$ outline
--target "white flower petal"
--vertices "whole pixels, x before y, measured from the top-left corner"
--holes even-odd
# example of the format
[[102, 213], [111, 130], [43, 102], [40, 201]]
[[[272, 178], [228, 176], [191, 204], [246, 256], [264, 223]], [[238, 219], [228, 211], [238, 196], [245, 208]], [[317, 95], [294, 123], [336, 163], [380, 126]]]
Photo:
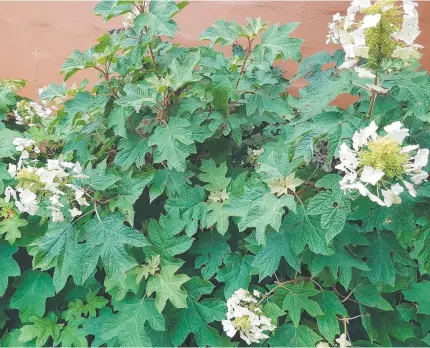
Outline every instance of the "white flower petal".
[[373, 15], [365, 15], [363, 19], [363, 23], [361, 27], [361, 28], [365, 29], [369, 28], [376, 27], [380, 21], [381, 17], [381, 14], [377, 14]]
[[357, 64], [358, 60], [353, 59], [355, 60], [350, 60], [346, 61], [341, 65], [340, 65], [338, 69], [341, 70], [345, 69], [349, 69], [353, 67]]
[[419, 149], [414, 159], [414, 165], [421, 168], [426, 166], [428, 162], [429, 153], [429, 149]]
[[360, 78], [373, 79], [376, 77], [370, 70], [363, 68], [359, 67], [355, 67], [354, 69], [357, 73]]
[[407, 189], [409, 193], [412, 197], [416, 197], [417, 193], [414, 187], [414, 185], [406, 181], [403, 181], [403, 183]]
[[360, 178], [362, 182], [369, 183], [372, 185], [376, 185], [377, 182], [384, 176], [384, 172], [380, 169], [376, 169], [370, 166], [364, 166], [363, 170]]

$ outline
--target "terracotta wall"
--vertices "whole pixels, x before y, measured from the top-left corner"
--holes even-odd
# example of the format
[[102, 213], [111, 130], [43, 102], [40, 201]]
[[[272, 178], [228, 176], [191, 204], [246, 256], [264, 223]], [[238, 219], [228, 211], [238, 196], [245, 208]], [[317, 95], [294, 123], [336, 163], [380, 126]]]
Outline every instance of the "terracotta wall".
[[[23, 93], [29, 97], [36, 97], [36, 85], [35, 80], [37, 74], [37, 85], [41, 87], [50, 83], [61, 83], [62, 77], [59, 73], [62, 63], [75, 47], [82, 50], [92, 46], [96, 38], [110, 29], [121, 25], [119, 20], [103, 23], [101, 17], [94, 16], [92, 12], [96, 2], [92, 1], [0, 1], [0, 78], [22, 78], [30, 81]], [[338, 49], [336, 45], [325, 46], [327, 26], [335, 12], [344, 12], [350, 3], [343, 1], [204, 1], [194, 1], [179, 14], [175, 18], [181, 28], [175, 40], [186, 46], [198, 44], [198, 36], [205, 28], [218, 19], [245, 21], [245, 17], [259, 17], [273, 24], [300, 21], [301, 25], [294, 35], [305, 40], [302, 50], [304, 57], [323, 49], [331, 51]], [[421, 33], [418, 42], [425, 46], [423, 64], [426, 69], [430, 71], [430, 2], [421, 1], [419, 5]], [[283, 66], [288, 70], [287, 75], [292, 75], [298, 65], [291, 61]], [[73, 81], [79, 81], [84, 75], [79, 75]], [[89, 77], [95, 79], [96, 73]], [[301, 85], [299, 81], [296, 87]]]

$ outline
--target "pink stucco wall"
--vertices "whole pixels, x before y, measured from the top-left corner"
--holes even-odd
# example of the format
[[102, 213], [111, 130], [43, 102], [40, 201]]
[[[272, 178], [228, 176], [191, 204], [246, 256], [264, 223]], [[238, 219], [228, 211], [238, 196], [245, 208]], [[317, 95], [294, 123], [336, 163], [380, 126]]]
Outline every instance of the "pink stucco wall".
[[[0, 1], [0, 77], [8, 77], [23, 78], [29, 81], [28, 85], [24, 90], [24, 95], [35, 98], [36, 94], [35, 78], [37, 72], [37, 83], [39, 87], [52, 83], [61, 83], [62, 77], [59, 73], [62, 63], [75, 47], [83, 50], [94, 44], [96, 38], [110, 29], [121, 25], [119, 19], [103, 23], [101, 17], [93, 16], [94, 1]], [[323, 49], [333, 51], [338, 47], [325, 45], [327, 26], [335, 12], [344, 12], [350, 3], [345, 1], [192, 1], [175, 19], [181, 28], [175, 40], [187, 46], [198, 44], [198, 36], [205, 28], [218, 19], [235, 20], [244, 23], [246, 17], [259, 17], [273, 24], [295, 21], [302, 23], [294, 35], [305, 40], [302, 50], [304, 57]], [[420, 24], [422, 33], [417, 41], [425, 46], [423, 64], [430, 71], [430, 2], [419, 2]], [[297, 67], [296, 63], [290, 61], [282, 65], [288, 71], [287, 75], [292, 75]], [[89, 79], [96, 78], [96, 73], [90, 73]], [[80, 74], [73, 81], [79, 81], [84, 75]], [[300, 81], [295, 85], [300, 88]]]

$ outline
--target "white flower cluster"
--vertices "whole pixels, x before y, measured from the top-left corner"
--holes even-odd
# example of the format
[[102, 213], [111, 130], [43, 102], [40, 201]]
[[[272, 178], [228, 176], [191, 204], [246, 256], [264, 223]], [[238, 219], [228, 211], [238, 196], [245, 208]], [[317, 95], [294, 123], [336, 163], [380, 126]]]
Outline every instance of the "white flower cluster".
[[[339, 338], [336, 339], [336, 343], [338, 343], [338, 347], [341, 348], [353, 347], [350, 341], [348, 341], [345, 333], [342, 333]], [[321, 341], [323, 342], [319, 342], [316, 346], [316, 348], [329, 348], [331, 347], [327, 342]], [[332, 346], [335, 347], [337, 346]]]
[[222, 321], [223, 328], [227, 335], [227, 336], [232, 337], [238, 332], [240, 333], [240, 338], [244, 340], [247, 344], [255, 343], [259, 343], [261, 339], [265, 339], [269, 337], [264, 331], [272, 331], [277, 327], [271, 324], [271, 319], [264, 316], [257, 299], [261, 296], [260, 292], [254, 290], [253, 295], [248, 291], [240, 288], [227, 300], [227, 320]]
[[[338, 13], [333, 16], [333, 23], [329, 23], [329, 31], [327, 43], [331, 43], [341, 44], [345, 52], [345, 62], [338, 68], [343, 69], [348, 69], [356, 66], [359, 58], [369, 58], [369, 47], [366, 43], [366, 30], [377, 26], [381, 19], [381, 14], [365, 15], [361, 21], [356, 22], [356, 16], [372, 5], [371, 0], [353, 0], [344, 17]], [[424, 47], [414, 44], [414, 41], [420, 33], [418, 29], [418, 13], [416, 9], [416, 3], [412, 0], [403, 0], [403, 21], [401, 31], [393, 33], [392, 38], [401, 42], [401, 45], [394, 50], [392, 57], [401, 59], [418, 58], [421, 56], [417, 50]], [[370, 72], [365, 72], [363, 68], [356, 68], [356, 70], [363, 78], [374, 78], [375, 76]], [[394, 5], [388, 5], [383, 8], [383, 11], [389, 11]], [[377, 3], [382, 0], [378, 0], [374, 2]]]
[[15, 145], [17, 151], [23, 152], [25, 151], [28, 153], [27, 149], [36, 153], [40, 153], [40, 149], [38, 146], [34, 146], [36, 142], [32, 139], [25, 138], [15, 137], [12, 142], [13, 145]]
[[22, 100], [17, 103], [17, 108], [13, 111], [17, 124], [21, 125], [32, 126], [40, 122], [47, 117], [52, 114], [52, 109], [42, 106], [35, 102], [30, 102], [26, 100]]
[[66, 197], [64, 203], [68, 204], [70, 214], [72, 218], [83, 214], [77, 207], [87, 206], [89, 205], [84, 196], [85, 192], [79, 187], [71, 183], [72, 179], [87, 178], [82, 173], [82, 169], [79, 163], [74, 163], [57, 160], [48, 160], [46, 166], [37, 168], [29, 165], [24, 165], [22, 161], [29, 157], [21, 156], [17, 165], [9, 164], [8, 172], [12, 177], [17, 179], [18, 183], [15, 189], [9, 186], [5, 190], [5, 201], [9, 202], [12, 196], [18, 210], [22, 213], [27, 213], [32, 216], [38, 213], [40, 202], [45, 201], [49, 202], [47, 208], [51, 212], [53, 221], [64, 221], [62, 197]]
[[[404, 190], [403, 185], [412, 197], [416, 196], [414, 185], [418, 185], [429, 176], [423, 169], [428, 164], [429, 149], [420, 149], [418, 145], [410, 145], [402, 146], [403, 141], [409, 134], [409, 130], [403, 127], [402, 123], [397, 121], [383, 128], [387, 135], [378, 136], [376, 123], [372, 121], [369, 126], [355, 133], [352, 138], [353, 150], [344, 143], [341, 145], [339, 153], [340, 163], [335, 167], [345, 173], [339, 184], [344, 191], [358, 190], [360, 194], [367, 197], [382, 206], [388, 206], [401, 203], [400, 195]], [[383, 199], [379, 196], [381, 192]], [[373, 194], [369, 189], [371, 187]]]

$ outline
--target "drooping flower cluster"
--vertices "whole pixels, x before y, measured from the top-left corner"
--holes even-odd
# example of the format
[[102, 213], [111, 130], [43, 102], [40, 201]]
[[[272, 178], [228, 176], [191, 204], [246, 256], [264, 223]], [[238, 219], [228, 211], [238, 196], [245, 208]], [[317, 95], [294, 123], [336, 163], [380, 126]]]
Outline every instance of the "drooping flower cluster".
[[85, 192], [78, 186], [73, 183], [73, 179], [85, 178], [86, 176], [82, 174], [82, 169], [79, 163], [74, 163], [57, 160], [48, 160], [44, 167], [38, 167], [23, 163], [28, 157], [24, 158], [21, 156], [17, 165], [9, 164], [8, 173], [19, 182], [15, 188], [8, 186], [5, 190], [5, 201], [9, 202], [12, 197], [19, 212], [31, 215], [36, 215], [41, 207], [50, 211], [53, 221], [64, 221], [63, 208], [68, 210], [69, 214], [73, 218], [82, 214], [80, 207], [89, 205], [84, 196]]
[[351, 191], [358, 190], [360, 194], [381, 205], [389, 207], [393, 204], [401, 204], [400, 194], [406, 189], [412, 197], [416, 196], [415, 185], [419, 184], [428, 177], [428, 173], [422, 169], [428, 164], [429, 149], [420, 149], [418, 145], [410, 145], [402, 146], [403, 141], [409, 134], [409, 130], [403, 127], [402, 123], [398, 121], [384, 127], [385, 135], [381, 136], [377, 134], [378, 128], [373, 120], [369, 126], [355, 133], [352, 139], [353, 149], [349, 148], [344, 142], [341, 146], [339, 153], [340, 163], [335, 167], [345, 173], [340, 182], [341, 188], [345, 191]]
[[353, 0], [344, 17], [338, 13], [333, 16], [333, 23], [329, 23], [329, 33], [327, 43], [331, 42], [342, 45], [345, 52], [345, 61], [339, 69], [348, 69], [354, 67], [362, 78], [375, 78], [371, 71], [367, 72], [357, 67], [360, 58], [367, 59], [366, 68], [374, 69], [378, 67], [384, 58], [397, 58], [405, 60], [421, 58], [418, 50], [423, 47], [413, 43], [420, 33], [418, 26], [418, 13], [416, 9], [416, 3], [412, 0], [403, 0], [403, 9], [392, 0], [376, 0], [372, 4], [371, 0]]
[[31, 126], [41, 123], [43, 119], [51, 115], [53, 110], [50, 108], [42, 106], [35, 102], [31, 102], [26, 100], [22, 100], [16, 104], [17, 106], [13, 113], [14, 114], [16, 123], [20, 125]]
[[258, 301], [258, 298], [262, 296], [258, 291], [254, 291], [253, 294], [246, 290], [239, 288], [227, 301], [227, 320], [222, 321], [223, 328], [228, 337], [233, 337], [238, 331], [241, 338], [248, 344], [255, 343], [259, 343], [261, 339], [265, 339], [269, 337], [264, 331], [273, 331], [276, 327], [271, 323], [271, 319], [266, 317], [263, 313]]

